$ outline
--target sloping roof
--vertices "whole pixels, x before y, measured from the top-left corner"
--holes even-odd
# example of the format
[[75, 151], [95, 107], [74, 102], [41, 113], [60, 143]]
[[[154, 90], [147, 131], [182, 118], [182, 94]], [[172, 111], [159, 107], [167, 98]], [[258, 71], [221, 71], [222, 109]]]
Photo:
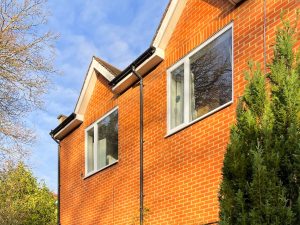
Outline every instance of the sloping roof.
[[98, 62], [109, 71], [116, 76], [119, 74], [120, 74], [121, 71], [117, 68], [105, 61], [95, 56], [94, 55], [94, 59]]

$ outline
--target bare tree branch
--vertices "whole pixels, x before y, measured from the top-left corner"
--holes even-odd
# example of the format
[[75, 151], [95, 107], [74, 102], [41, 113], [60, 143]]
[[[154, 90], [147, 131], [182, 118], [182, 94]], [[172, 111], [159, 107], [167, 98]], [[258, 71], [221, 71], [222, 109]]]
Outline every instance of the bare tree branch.
[[27, 113], [42, 106], [42, 97], [46, 92], [50, 82], [50, 75], [55, 72], [53, 65], [54, 52], [53, 43], [57, 36], [51, 32], [45, 30], [49, 14], [46, 9], [46, 0], [0, 0], [0, 160], [10, 158], [16, 159], [24, 155], [26, 146], [34, 140], [34, 133], [26, 127], [25, 120]]

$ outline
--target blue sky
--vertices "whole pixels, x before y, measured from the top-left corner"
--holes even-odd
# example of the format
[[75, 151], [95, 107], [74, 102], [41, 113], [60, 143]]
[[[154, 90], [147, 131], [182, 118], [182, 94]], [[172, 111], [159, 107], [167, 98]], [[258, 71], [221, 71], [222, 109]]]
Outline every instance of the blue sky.
[[37, 136], [37, 141], [33, 146], [31, 155], [29, 161], [30, 166], [35, 174], [40, 180], [44, 180], [51, 190], [57, 191], [57, 144], [49, 137], [49, 131], [57, 126], [57, 115], [62, 114], [68, 115], [73, 112], [87, 69], [93, 55], [97, 56], [116, 66], [122, 70], [138, 56], [148, 48], [167, 4], [169, 0], [161, 0], [157, 1], [149, 0], [56, 0], [51, 0], [47, 3], [52, 14], [48, 25], [52, 31], [60, 35], [56, 45], [57, 50], [56, 65], [57, 69], [62, 72], [62, 75], [57, 75], [53, 77], [53, 84], [45, 98], [45, 106], [43, 110], [34, 112], [29, 116], [29, 122], [35, 129]]

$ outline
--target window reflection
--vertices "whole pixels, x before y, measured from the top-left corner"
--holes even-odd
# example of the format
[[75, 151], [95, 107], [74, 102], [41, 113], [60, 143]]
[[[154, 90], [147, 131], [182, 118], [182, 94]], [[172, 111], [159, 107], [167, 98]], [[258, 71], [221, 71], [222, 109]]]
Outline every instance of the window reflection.
[[230, 29], [200, 50], [190, 58], [190, 80], [191, 84], [190, 99], [191, 108], [190, 112], [191, 121], [223, 105], [231, 100], [232, 96], [232, 61], [231, 63], [232, 55], [232, 33]]
[[97, 164], [97, 169], [100, 169], [104, 167], [113, 163], [118, 160], [118, 111], [115, 111], [98, 123], [98, 131]]

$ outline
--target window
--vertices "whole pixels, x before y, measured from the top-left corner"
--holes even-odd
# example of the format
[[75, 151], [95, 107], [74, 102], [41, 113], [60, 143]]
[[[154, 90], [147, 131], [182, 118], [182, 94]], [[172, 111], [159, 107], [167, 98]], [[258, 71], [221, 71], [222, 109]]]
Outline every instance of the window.
[[86, 160], [85, 158], [86, 166], [86, 176], [94, 173], [118, 161], [118, 109], [114, 109], [99, 120], [86, 129]]
[[178, 62], [168, 70], [168, 133], [173, 133], [194, 122], [199, 120], [232, 103], [233, 96], [232, 79], [232, 51], [232, 34], [233, 26], [230, 24]]

